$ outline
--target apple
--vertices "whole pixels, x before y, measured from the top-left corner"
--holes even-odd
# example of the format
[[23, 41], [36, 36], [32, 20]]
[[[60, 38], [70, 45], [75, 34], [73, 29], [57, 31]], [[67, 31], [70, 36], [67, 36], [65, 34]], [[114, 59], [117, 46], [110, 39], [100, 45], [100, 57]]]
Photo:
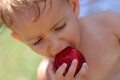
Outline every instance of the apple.
[[78, 51], [78, 50], [71, 47], [68, 47], [66, 48], [55, 56], [55, 59], [53, 65], [53, 66], [55, 73], [57, 69], [64, 63], [68, 64], [67, 65], [67, 67], [63, 75], [67, 75], [66, 74], [68, 71], [69, 67], [70, 67], [73, 60], [73, 59], [77, 59], [78, 61], [78, 62], [75, 74], [74, 75], [74, 76], [78, 73], [82, 66], [82, 64], [86, 62], [84, 57], [82, 53]]

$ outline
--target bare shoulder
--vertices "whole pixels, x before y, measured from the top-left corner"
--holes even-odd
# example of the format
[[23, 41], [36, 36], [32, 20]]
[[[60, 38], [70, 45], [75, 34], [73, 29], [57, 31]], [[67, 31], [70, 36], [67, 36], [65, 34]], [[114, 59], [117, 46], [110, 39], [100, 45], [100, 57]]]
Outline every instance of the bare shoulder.
[[117, 19], [118, 21], [120, 17], [120, 14], [108, 11], [105, 11], [97, 13], [81, 18], [80, 21], [84, 22], [88, 22], [86, 21], [90, 22], [94, 22], [101, 23], [101, 21], [103, 25], [103, 22], [111, 22], [112, 20], [112, 23], [114, 19], [115, 20], [114, 23]]
[[100, 17], [102, 18], [99, 19], [98, 17], [98, 19], [101, 25], [102, 23], [103, 25], [104, 26], [110, 29], [114, 35], [118, 36], [116, 37], [120, 39], [120, 14], [113, 12], [105, 12], [101, 14]]
[[85, 17], [80, 19], [80, 23], [83, 23], [81, 24], [86, 26], [95, 25], [99, 25], [97, 26], [101, 25], [99, 26], [104, 27], [110, 29], [112, 33], [114, 33], [120, 40], [120, 14], [112, 12], [106, 11], [98, 13], [88, 16]]

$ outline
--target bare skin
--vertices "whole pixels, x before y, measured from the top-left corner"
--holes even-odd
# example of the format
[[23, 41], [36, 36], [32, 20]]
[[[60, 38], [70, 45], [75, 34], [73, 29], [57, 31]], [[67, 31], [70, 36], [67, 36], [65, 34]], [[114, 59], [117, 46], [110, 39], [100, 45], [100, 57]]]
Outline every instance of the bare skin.
[[120, 26], [119, 21], [120, 15], [118, 14], [113, 13], [109, 12], [104, 12], [96, 15], [90, 16], [86, 18], [82, 19], [84, 20], [79, 23], [83, 26], [82, 32], [83, 30], [81, 37], [81, 44], [80, 51], [81, 51], [85, 54], [87, 62], [89, 67], [88, 76], [88, 80], [116, 80], [120, 79], [120, 78], [118, 75], [116, 78], [116, 74], [119, 74], [120, 76], [120, 68], [119, 70], [120, 64], [120, 47], [119, 43], [120, 35]]
[[[98, 14], [93, 15], [80, 19], [79, 23], [81, 27], [82, 25], [81, 32], [80, 48], [79, 50], [83, 53], [85, 57], [89, 68], [88, 69], [87, 79], [85, 80], [119, 80], [120, 78], [120, 46], [119, 42], [120, 36], [120, 25], [119, 23], [120, 15], [115, 13], [109, 12], [103, 12]], [[38, 69], [38, 76], [39, 78], [39, 73], [40, 69]], [[42, 64], [44, 64], [43, 62]], [[47, 80], [46, 78], [45, 80]], [[46, 60], [47, 62], [47, 59]]]
[[[79, 4], [78, 0], [67, 0], [70, 1], [64, 0], [52, 0], [52, 6], [50, 9], [50, 0], [45, 4], [47, 5], [44, 11], [40, 16], [38, 20], [34, 22], [32, 22], [33, 17], [35, 14], [33, 10], [31, 8], [30, 10], [26, 9], [18, 12], [17, 11], [13, 18], [13, 22], [12, 29], [14, 34], [20, 37], [20, 41], [21, 41], [26, 44], [33, 50], [39, 54], [44, 56], [48, 58], [45, 62], [43, 62], [46, 66], [46, 68], [40, 68], [38, 72], [39, 77], [43, 77], [42, 80], [47, 77], [48, 79], [49, 80], [111, 80], [109, 79], [114, 80], [120, 79], [119, 75], [120, 75], [120, 45], [119, 46], [120, 32], [119, 15], [114, 13], [109, 12], [105, 12], [84, 18], [79, 20], [78, 18], [79, 10]], [[56, 54], [60, 52], [68, 46], [70, 46], [77, 49], [82, 52], [85, 57], [86, 61], [88, 65], [88, 72], [87, 70], [87, 66], [85, 63], [82, 68], [79, 72], [75, 77], [73, 76], [75, 72], [77, 61], [73, 61], [73, 62], [66, 76], [63, 76], [63, 74], [67, 65], [65, 64], [61, 65], [61, 67], [55, 72], [57, 73], [53, 73], [52, 68], [52, 63], [54, 60]], [[42, 10], [44, 7], [41, 2], [41, 4], [39, 5]], [[48, 76], [49, 73], [49, 78]]]
[[[44, 12], [41, 13], [39, 18], [34, 22], [33, 23], [33, 18], [35, 14], [32, 8], [29, 9], [31, 10], [25, 9], [20, 11], [15, 14], [13, 18], [13, 23], [12, 27], [13, 33], [14, 35], [19, 36], [20, 41], [21, 41], [26, 44], [33, 50], [39, 54], [45, 56], [49, 58], [51, 64], [49, 66], [49, 70], [48, 68], [47, 74], [49, 74], [50, 79], [53, 80], [84, 80], [87, 68], [87, 66], [85, 63], [82, 68], [74, 78], [74, 74], [77, 66], [77, 61], [75, 60], [73, 60], [72, 64], [69, 69], [67, 74], [64, 77], [63, 74], [67, 66], [68, 65], [64, 64], [54, 73], [52, 69], [52, 63], [54, 60], [56, 54], [57, 54], [69, 46], [75, 48], [79, 50], [80, 42], [80, 28], [78, 22], [79, 7], [79, 3], [78, 0], [52, 0], [52, 7], [50, 7], [51, 3], [50, 0], [48, 0], [46, 3], [46, 7], [44, 11]], [[39, 5], [42, 10], [44, 7], [42, 3]], [[58, 14], [55, 13], [58, 12]], [[44, 78], [40, 79], [43, 80], [43, 79]], [[79, 36], [76, 36], [77, 35]]]

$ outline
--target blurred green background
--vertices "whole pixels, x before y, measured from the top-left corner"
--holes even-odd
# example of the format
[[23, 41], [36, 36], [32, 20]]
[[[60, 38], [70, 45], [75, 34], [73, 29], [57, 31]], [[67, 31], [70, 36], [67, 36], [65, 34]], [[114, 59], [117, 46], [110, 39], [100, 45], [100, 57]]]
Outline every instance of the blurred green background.
[[37, 68], [40, 62], [43, 57], [35, 53], [25, 45], [18, 41], [14, 39], [10, 36], [11, 31], [5, 27], [3, 26], [5, 25], [0, 24], [0, 80], [37, 80]]

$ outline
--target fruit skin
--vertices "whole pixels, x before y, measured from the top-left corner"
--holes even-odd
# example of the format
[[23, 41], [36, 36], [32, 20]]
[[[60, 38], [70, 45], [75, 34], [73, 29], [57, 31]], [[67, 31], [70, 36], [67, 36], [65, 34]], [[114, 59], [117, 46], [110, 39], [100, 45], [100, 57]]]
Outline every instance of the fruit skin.
[[78, 61], [77, 68], [75, 73], [74, 76], [78, 73], [82, 66], [82, 64], [86, 62], [84, 57], [82, 53], [78, 51], [78, 50], [71, 47], [68, 47], [63, 50], [63, 51], [59, 53], [55, 56], [55, 60], [53, 64], [55, 73], [56, 71], [63, 63], [67, 63], [67, 67], [63, 75], [67, 75], [66, 74], [68, 70], [71, 65], [73, 59], [77, 59]]

